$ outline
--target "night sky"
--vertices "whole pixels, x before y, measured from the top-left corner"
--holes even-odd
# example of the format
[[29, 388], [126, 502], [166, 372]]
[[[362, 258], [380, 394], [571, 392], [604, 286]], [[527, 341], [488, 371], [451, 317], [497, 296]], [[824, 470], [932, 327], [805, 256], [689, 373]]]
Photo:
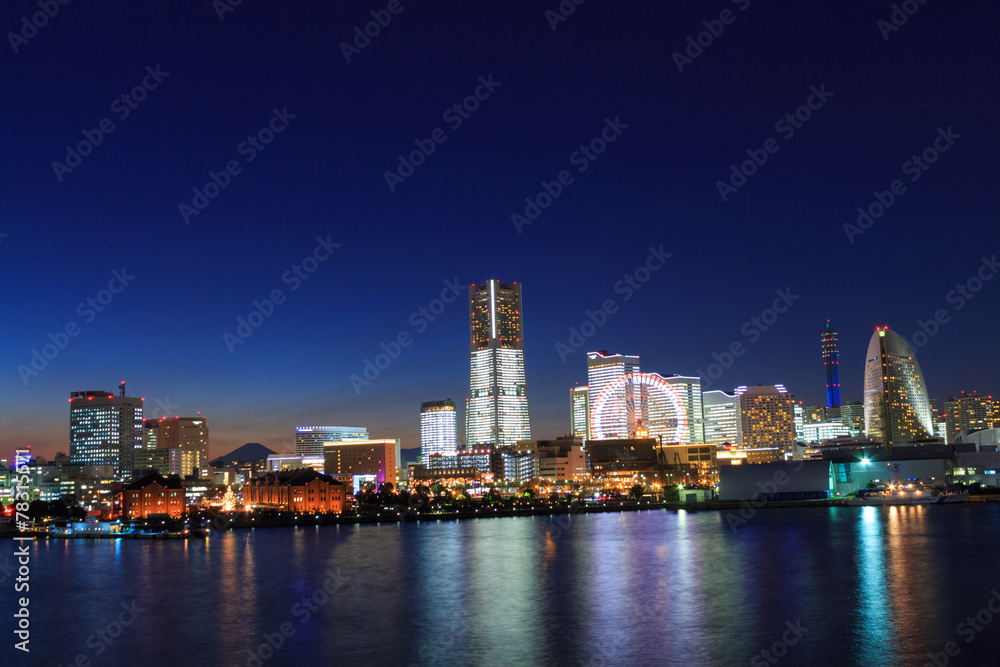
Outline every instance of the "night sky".
[[[893, 26], [891, 2], [783, 3], [747, 2], [623, 3], [589, 0], [556, 21], [557, 2], [449, 3], [387, 2], [244, 2], [219, 16], [223, 3], [70, 3], [27, 29], [22, 18], [41, 11], [35, 1], [11, 0], [0, 7], [2, 107], [0, 261], [3, 312], [0, 447], [5, 457], [24, 444], [45, 457], [67, 449], [69, 391], [114, 388], [124, 378], [130, 395], [145, 396], [147, 414], [207, 415], [214, 456], [250, 441], [287, 451], [297, 424], [365, 425], [373, 437], [400, 437], [404, 448], [419, 446], [419, 402], [451, 397], [464, 406], [468, 383], [468, 311], [464, 288], [452, 304], [434, 303], [451, 285], [497, 280], [522, 283], [527, 372], [534, 437], [556, 437], [569, 429], [568, 387], [586, 382], [586, 349], [639, 354], [644, 372], [695, 374], [738, 341], [745, 350], [710, 388], [782, 383], [809, 405], [825, 400], [819, 337], [827, 317], [840, 333], [842, 399], [861, 399], [863, 355], [875, 326], [887, 324], [909, 339], [938, 312], [943, 323], [917, 350], [933, 398], [968, 390], [993, 391], [1000, 350], [995, 344], [1000, 279], [971, 284], [970, 300], [951, 289], [999, 270], [982, 262], [998, 254], [997, 72], [1000, 5], [911, 1]], [[401, 334], [410, 342], [368, 386], [350, 380]], [[277, 289], [281, 300], [245, 341], [237, 326]], [[610, 298], [615, 311], [582, 342], [569, 333]], [[878, 199], [892, 204], [859, 234], [843, 228]], [[791, 304], [764, 332], [751, 323], [775, 303], [780, 289]], [[544, 188], [556, 194], [528, 225], [514, 220]], [[374, 13], [388, 23], [358, 48], [348, 46]], [[418, 150], [415, 142], [435, 149], [412, 172], [396, 157]], [[934, 164], [905, 164], [939, 141]], [[646, 273], [651, 247], [669, 258]], [[755, 156], [744, 182], [730, 172]], [[626, 275], [646, 280], [637, 291], [627, 287]]]

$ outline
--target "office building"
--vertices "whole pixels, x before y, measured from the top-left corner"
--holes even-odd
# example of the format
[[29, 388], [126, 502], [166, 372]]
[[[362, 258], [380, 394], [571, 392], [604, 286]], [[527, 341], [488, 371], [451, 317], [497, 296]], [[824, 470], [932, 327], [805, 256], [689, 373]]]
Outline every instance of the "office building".
[[630, 479], [638, 475], [655, 476], [659, 460], [657, 455], [659, 444], [654, 438], [632, 438], [630, 439], [608, 439], [591, 441], [588, 445], [588, 452], [590, 456], [591, 474], [594, 479]]
[[463, 469], [475, 469], [486, 475], [502, 476], [503, 468], [501, 455], [499, 451], [491, 446], [483, 446], [478, 448], [461, 450], [457, 454], [456, 461], [456, 467]]
[[324, 457], [324, 443], [329, 442], [354, 441], [364, 441], [370, 439], [365, 427], [325, 426], [297, 426], [296, 430], [294, 447], [296, 456]]
[[864, 397], [866, 436], [882, 438], [884, 447], [932, 437], [934, 428], [926, 385], [918, 362], [911, 348], [901, 336], [887, 327], [877, 327], [870, 341], [866, 355]]
[[826, 374], [826, 380], [827, 408], [840, 408], [839, 363], [839, 351], [836, 331], [831, 328], [830, 321], [827, 320], [825, 328], [821, 336], [821, 343], [822, 353]]
[[863, 434], [865, 430], [865, 423], [864, 406], [861, 401], [850, 401], [841, 406], [841, 422], [848, 430], [849, 435], [853, 437], [857, 437]]
[[802, 410], [803, 416], [803, 424], [809, 424], [818, 423], [826, 421], [834, 416], [828, 416], [826, 409], [820, 406], [803, 406]]
[[804, 441], [804, 427], [805, 421], [803, 408], [800, 402], [793, 402], [793, 408], [795, 436], [796, 441], [800, 442]]
[[178, 447], [167, 448], [145, 449], [136, 454], [136, 469], [142, 471], [154, 470], [162, 475], [175, 475], [179, 477], [192, 476], [206, 477], [207, 473], [202, 473], [203, 466], [200, 452]]
[[267, 456], [266, 463], [267, 472], [278, 472], [286, 470], [312, 469], [322, 474], [325, 472], [325, 461], [324, 457], [315, 457], [275, 454]]
[[660, 462], [659, 471], [662, 476], [664, 484], [701, 484], [714, 485], [718, 480], [718, 454], [719, 450], [718, 445], [701, 443], [696, 445], [665, 445], [655, 448]]
[[736, 411], [737, 443], [740, 449], [750, 449], [777, 450], [786, 455], [792, 451], [796, 439], [795, 428], [794, 397], [781, 385], [739, 387], [736, 392]]
[[727, 443], [736, 445], [737, 440], [737, 434], [735, 412], [735, 394], [731, 394], [718, 390], [713, 390], [702, 393], [702, 404], [704, 419], [705, 441], [720, 444]]
[[113, 465], [117, 479], [124, 480], [131, 476], [137, 453], [143, 449], [143, 399], [125, 396], [125, 382], [119, 386], [119, 396], [106, 391], [74, 391], [70, 397], [70, 457], [72, 463], [84, 465]]
[[457, 417], [454, 400], [450, 399], [421, 403], [420, 422], [421, 444], [421, 460], [425, 468], [430, 468], [432, 457], [440, 457], [438, 463], [446, 459], [450, 461], [449, 467], [454, 465], [454, 461], [457, 450]]
[[400, 466], [400, 439], [380, 439], [363, 441], [338, 441], [324, 443], [324, 469], [326, 474], [346, 483], [353, 484], [355, 477], [364, 477], [377, 484], [388, 483], [397, 484], [397, 472]]
[[586, 456], [583, 450], [584, 441], [583, 437], [563, 437], [553, 440], [543, 440], [521, 441], [517, 443], [517, 451], [534, 453], [537, 459], [539, 479], [551, 482], [571, 480], [572, 481], [584, 481], [588, 476], [586, 465]]
[[[606, 351], [587, 352], [590, 432], [589, 439], [609, 439], [626, 438], [630, 436], [636, 425], [629, 420], [629, 405], [635, 402], [632, 385], [621, 381], [624, 376], [640, 372], [639, 357], [630, 355], [610, 354]], [[602, 404], [603, 424], [595, 424], [596, 408], [600, 400]]]
[[841, 419], [835, 419], [822, 422], [818, 422], [808, 423], [804, 425], [804, 436], [801, 441], [808, 443], [819, 443], [836, 438], [851, 436], [850, 429], [844, 425]]
[[[209, 431], [206, 418], [200, 415], [196, 417], [178, 417], [170, 418], [164, 417], [156, 421], [157, 428], [144, 427], [147, 437], [143, 447], [148, 451], [150, 443], [149, 439], [151, 432], [155, 442], [155, 449], [179, 449], [195, 452], [199, 455], [199, 475], [207, 476], [208, 472], [209, 450]], [[184, 475], [190, 475], [192, 471], [188, 470]]]
[[516, 283], [508, 284], [491, 280], [483, 284], [469, 286], [470, 339], [470, 383], [466, 414], [466, 446], [473, 447], [488, 444], [498, 447], [513, 446], [517, 440], [531, 439], [528, 394], [525, 373], [521, 285]]
[[534, 452], [524, 451], [504, 450], [501, 454], [502, 467], [503, 471], [502, 476], [509, 484], [520, 486], [539, 478], [538, 460]]
[[570, 433], [575, 437], [581, 438], [584, 442], [590, 438], [590, 409], [589, 386], [575, 386], [570, 389], [571, 425], [571, 429]]

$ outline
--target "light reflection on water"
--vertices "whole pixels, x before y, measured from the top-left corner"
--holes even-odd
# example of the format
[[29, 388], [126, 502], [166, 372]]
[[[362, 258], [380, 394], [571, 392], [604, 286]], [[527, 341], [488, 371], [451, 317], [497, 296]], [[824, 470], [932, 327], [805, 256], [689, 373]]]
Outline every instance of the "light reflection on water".
[[[134, 599], [144, 611], [94, 664], [248, 665], [250, 654], [287, 622], [295, 631], [263, 665], [341, 664], [500, 665], [745, 665], [786, 635], [789, 621], [808, 629], [803, 639], [790, 646], [780, 665], [917, 665], [955, 637], [955, 625], [984, 605], [1000, 577], [983, 555], [1000, 548], [1000, 511], [996, 506], [764, 509], [733, 531], [722, 512], [655, 511], [563, 517], [561, 524], [547, 517], [220, 532], [203, 541], [43, 541], [34, 545], [32, 590], [33, 664], [69, 664], [79, 652], [95, 658], [87, 636], [116, 617], [122, 603]], [[953, 664], [978, 664], [1000, 650], [1000, 626], [981, 633]], [[333, 597], [320, 603], [307, 622], [294, 611], [303, 598], [326, 597], [321, 588], [329, 571], [340, 572], [343, 582]], [[44, 637], [42, 628], [61, 627], [58, 640]]]

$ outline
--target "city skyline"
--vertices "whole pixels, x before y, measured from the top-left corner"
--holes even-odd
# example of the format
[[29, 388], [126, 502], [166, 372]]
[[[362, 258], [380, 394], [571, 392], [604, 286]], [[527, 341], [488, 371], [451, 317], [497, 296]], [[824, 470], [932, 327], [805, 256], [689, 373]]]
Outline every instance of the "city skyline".
[[[313, 450], [319, 452], [324, 441], [351, 440], [359, 440], [366, 437], [374, 440], [387, 437], [387, 433], [391, 435], [389, 428], [376, 427], [374, 433], [369, 433], [370, 425], [358, 427], [336, 426], [299, 426], [291, 427], [295, 432], [292, 439], [283, 437], [279, 446], [283, 445], [289, 449], [278, 453], [301, 455], [308, 452], [318, 455]], [[580, 352], [583, 358], [590, 366], [594, 363], [594, 359], [600, 359], [602, 355], [608, 355], [602, 358], [611, 361], [617, 359], [620, 366], [625, 359], [624, 366], [628, 368], [628, 373], [637, 373], [639, 366], [639, 356], [622, 355], [617, 353], [610, 353], [603, 351]], [[578, 385], [569, 388], [570, 394], [564, 406], [565, 413], [562, 418], [565, 422], [561, 428], [557, 426], [552, 433], [547, 433], [543, 436], [534, 436], [542, 438], [553, 438], [571, 435], [572, 428], [573, 390], [586, 389], [586, 394], [590, 394], [586, 384], [582, 386]], [[261, 442], [260, 438], [234, 444], [220, 444], [213, 438], [208, 460], [221, 456], [249, 442]], [[424, 414], [421, 410], [421, 416], [416, 421], [416, 437], [412, 439], [401, 438], [404, 449], [421, 449], [421, 425]], [[700, 396], [707, 394], [722, 395], [726, 392], [735, 392], [738, 398], [740, 391], [757, 385], [768, 386], [761, 382], [754, 385], [743, 385], [726, 390], [701, 388]], [[879, 338], [879, 332], [894, 334], [899, 340], [893, 343], [898, 346], [900, 340], [905, 345], [909, 355], [912, 351], [909, 345], [900, 337], [886, 327], [876, 327], [869, 344], [869, 353], [872, 346]], [[698, 380], [697, 376], [689, 377], [678, 374], [662, 376], [658, 373], [654, 372], [649, 374], [664, 381], [684, 384], [688, 380]], [[99, 391], [89, 391], [85, 392], [72, 392], [73, 396], [79, 394], [81, 398], [87, 398], [87, 395], [92, 395], [91, 400], [95, 397], [101, 399], [105, 397], [113, 402], [118, 397], [109, 392]], [[32, 447], [34, 455], [51, 459], [57, 452], [72, 453], [71, 445], [67, 445], [66, 449], [52, 448], [50, 452]], [[813, 402], [803, 399], [800, 395], [790, 388], [789, 393], [795, 395], [795, 404], [821, 406], [824, 401], [820, 400]], [[708, 403], [705, 403], [700, 431], [707, 434], [709, 422]], [[853, 398], [853, 394], [849, 394], [844, 403], [859, 401], [864, 405], [865, 390], [862, 386], [857, 393], [860, 399]], [[188, 416], [175, 416], [168, 419], [175, 419], [179, 418], [183, 420], [200, 419], [208, 419], [199, 410], [196, 417]], [[464, 411], [460, 412], [456, 403], [455, 408], [456, 419], [463, 423], [465, 418]], [[949, 399], [957, 395], [964, 395], [967, 390], [958, 390], [947, 393]], [[448, 401], [435, 401], [429, 402], [421, 401], [421, 407], [438, 403], [448, 403]], [[457, 440], [457, 446], [475, 448], [463, 440]], [[687, 428], [693, 432], [695, 428], [695, 421], [688, 420]], [[828, 396], [827, 389], [828, 385], [824, 383], [821, 388], [823, 397]], [[137, 436], [137, 449], [143, 447], [141, 436]], [[157, 405], [147, 406], [143, 405], [146, 409], [151, 408], [155, 415], [157, 411]], [[593, 380], [594, 368], [589, 369], [589, 379]], [[318, 433], [322, 431], [324, 435], [311, 435], [314, 430]], [[233, 439], [221, 440], [225, 443], [235, 442]], [[784, 383], [779, 383], [778, 387], [784, 390]], [[688, 401], [694, 400], [693, 395], [688, 397]], [[313, 447], [309, 447], [309, 442], [316, 443]], [[125, 397], [133, 401], [137, 397]], [[920, 381], [924, 382], [925, 378], [921, 375]], [[735, 415], [730, 415], [729, 419], [735, 419]], [[266, 447], [275, 443], [264, 443]], [[623, 369], [617, 375], [624, 375]], [[824, 379], [820, 377], [816, 382], [820, 382]], [[146, 399], [143, 397], [140, 402], [144, 403]], [[143, 419], [150, 419], [144, 414]], [[161, 420], [169, 418], [160, 416]], [[703, 402], [698, 400], [698, 405]], [[736, 428], [734, 423], [731, 428]], [[969, 390], [970, 393], [977, 390]], [[124, 389], [120, 386], [119, 391]], [[587, 372], [587, 368], [582, 369]], [[711, 441], [706, 437], [706, 441]]]
[[[69, 447], [59, 407], [69, 391], [127, 380], [151, 417], [204, 414], [212, 421], [214, 455], [251, 441], [289, 452], [296, 424], [365, 423], [372, 432], [417, 446], [416, 405], [432, 396], [462, 397], [467, 387], [465, 285], [493, 278], [525, 284], [524, 327], [533, 437], [547, 437], [567, 431], [565, 389], [582, 380], [579, 360], [587, 349], [634, 351], [649, 371], [707, 376], [703, 390], [782, 382], [807, 404], [823, 405], [824, 382], [815, 333], [827, 318], [838, 328], [842, 400], [861, 400], [862, 370], [854, 360], [876, 326], [888, 325], [912, 341], [933, 397], [992, 390], [989, 369], [1000, 366], [988, 319], [999, 303], [992, 184], [999, 175], [991, 143], [993, 89], [963, 85], [950, 72], [983, 72], [993, 41], [976, 6], [922, 11], [888, 39], [875, 27], [886, 12], [878, 6], [780, 8], [752, 3], [705, 52], [679, 71], [674, 58], [710, 17], [703, 6], [648, 7], [648, 21], [630, 22], [622, 8], [587, 4], [554, 28], [534, 4], [476, 8], [468, 30], [448, 30], [455, 18], [442, 8], [410, 6], [349, 63], [339, 47], [371, 9], [345, 5], [286, 8], [243, 4], [221, 21], [210, 8], [101, 7], [85, 13], [69, 5], [8, 57], [4, 89], [34, 91], [34, 102], [11, 106], [4, 176], [9, 194], [0, 232], [1, 293], [9, 316], [0, 389], [7, 408], [0, 449], [30, 444], [44, 456]], [[942, 219], [972, 244], [929, 244], [942, 234]], [[120, 40], [118, 25], [157, 26], [143, 39]], [[0, 11], [0, 23], [16, 29], [26, 11], [12, 4]], [[967, 28], [961, 36], [941, 31], [935, 13]], [[751, 161], [770, 137], [779, 147], [758, 167]], [[72, 157], [87, 135], [101, 140], [87, 155]], [[963, 363], [970, 344], [985, 350], [980, 364]], [[497, 50], [497, 35], [518, 35], [518, 45]], [[602, 40], [626, 24], [630, 40]], [[439, 35], [439, 48], [428, 49], [422, 35]], [[192, 29], [188, 45], [169, 37]], [[118, 46], [94, 52], [90, 39]]]

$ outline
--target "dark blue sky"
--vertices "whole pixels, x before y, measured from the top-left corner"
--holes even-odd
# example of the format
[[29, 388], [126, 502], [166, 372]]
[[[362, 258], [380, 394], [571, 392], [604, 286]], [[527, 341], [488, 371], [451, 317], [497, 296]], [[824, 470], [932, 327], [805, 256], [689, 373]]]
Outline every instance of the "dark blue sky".
[[[468, 379], [468, 313], [464, 295], [424, 327], [411, 314], [429, 306], [451, 280], [464, 284], [493, 278], [523, 283], [527, 371], [534, 435], [551, 438], [568, 430], [568, 387], [586, 381], [586, 348], [640, 354], [644, 371], [693, 374], [738, 340], [747, 349], [712, 387], [781, 382], [808, 404], [825, 399], [818, 336], [827, 317], [840, 332], [842, 399], [861, 399], [863, 353], [875, 325], [888, 324], [908, 338], [940, 308], [948, 320], [918, 351], [932, 398], [972, 388], [993, 392], [1000, 352], [994, 344], [1000, 280], [987, 281], [971, 300], [947, 295], [998, 251], [996, 28], [1000, 6], [926, 3], [885, 40], [877, 22], [891, 19], [892, 3], [616, 3], [589, 0], [552, 30], [546, 15], [558, 2], [401, 3], [402, 10], [347, 63], [341, 45], [386, 2], [244, 2], [220, 20], [211, 3], [69, 3], [34, 32], [21, 19], [39, 11], [37, 3], [17, 0], [0, 7], [0, 29], [31, 36], [0, 46], [2, 202], [0, 261], [3, 312], [2, 452], [30, 443], [43, 456], [67, 449], [69, 391], [114, 388], [121, 379], [155, 411], [208, 415], [214, 455], [251, 440], [280, 450], [301, 423], [359, 425], [417, 447], [419, 402], [450, 397], [464, 404]], [[403, 331], [413, 342], [358, 396], [349, 379]], [[853, 244], [843, 227], [897, 179], [906, 190]], [[564, 363], [555, 347], [609, 298], [618, 310]], [[440, 127], [447, 139], [392, 191], [383, 175]], [[285, 299], [246, 341], [228, 349], [223, 337], [277, 288]], [[532, 224], [517, 230], [511, 218], [565, 169], [573, 179]], [[239, 171], [189, 224], [178, 209], [231, 160]], [[660, 247], [672, 256], [629, 298], [615, 285]], [[70, 173], [52, 166], [106, 118], [114, 127]], [[754, 336], [746, 323], [772, 305], [778, 288], [799, 297], [767, 330]], [[748, 158], [748, 150], [768, 160], [724, 201], [716, 184]], [[76, 332], [36, 376], [17, 370], [69, 325]], [[296, 290], [293, 267], [314, 253], [318, 237], [340, 244]], [[476, 92], [480, 77], [499, 83], [458, 126], [445, 111]], [[955, 136], [926, 172], [903, 167], [950, 127]], [[703, 20], [722, 32], [679, 72], [673, 56], [706, 29]], [[620, 121], [614, 142], [592, 161], [572, 154], [600, 135], [608, 119]], [[262, 151], [239, 146], [271, 121], [275, 109], [292, 115]], [[84, 307], [123, 269], [132, 279], [99, 313]], [[814, 107], [793, 134], [777, 121], [811, 100]], [[114, 100], [144, 82], [151, 88], [134, 109]]]

